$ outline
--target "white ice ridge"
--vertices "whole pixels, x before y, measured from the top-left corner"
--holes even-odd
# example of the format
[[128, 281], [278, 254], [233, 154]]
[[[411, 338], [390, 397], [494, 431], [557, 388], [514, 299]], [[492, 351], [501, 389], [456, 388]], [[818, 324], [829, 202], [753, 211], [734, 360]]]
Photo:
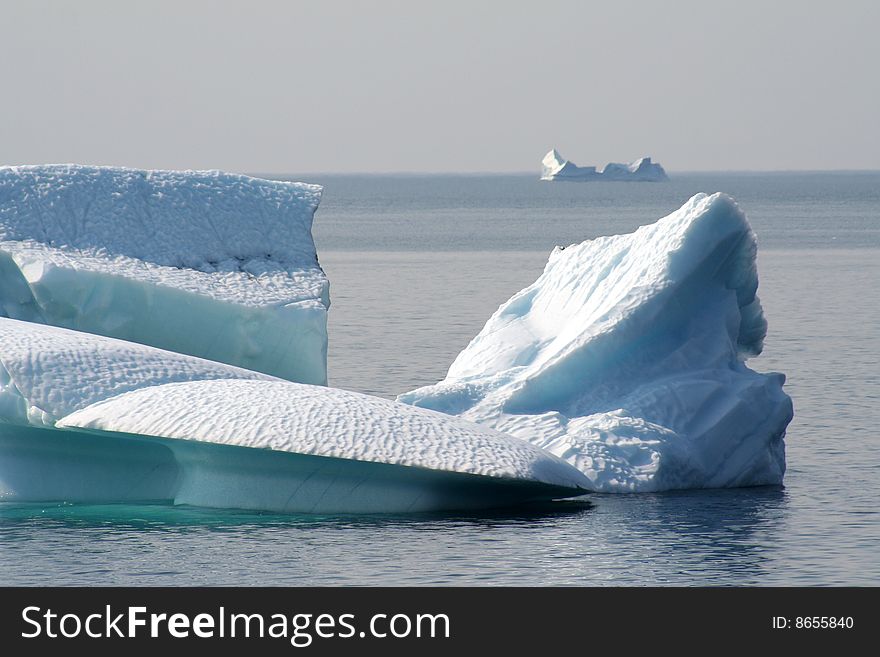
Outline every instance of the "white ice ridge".
[[553, 149], [542, 159], [542, 180], [551, 181], [561, 180], [576, 181], [611, 181], [662, 182], [668, 180], [667, 174], [661, 165], [652, 161], [650, 157], [643, 157], [629, 164], [615, 163], [608, 163], [602, 171], [597, 171], [596, 166], [578, 166], [562, 157], [557, 150]]
[[99, 334], [224, 362], [300, 382], [326, 384], [328, 284], [318, 261], [310, 227], [321, 196], [320, 186], [264, 180], [213, 171], [154, 171], [72, 165], [0, 167], [0, 315]]
[[744, 215], [729, 196], [697, 194], [676, 212], [628, 235], [605, 237], [554, 250], [539, 280], [504, 303], [451, 366], [444, 381], [399, 396], [401, 401], [450, 413], [523, 438], [569, 461], [589, 477], [593, 491], [617, 492], [781, 484], [785, 468], [783, 436], [792, 415], [791, 399], [783, 392], [783, 374], [758, 374], [743, 362], [761, 351], [767, 325], [757, 296], [756, 239]]
[[290, 382], [234, 367], [110, 338], [11, 319], [0, 319], [0, 501], [130, 502], [152, 500], [212, 507], [308, 512], [396, 512], [489, 507], [582, 494], [588, 482], [576, 468], [522, 440], [436, 412], [342, 390]]

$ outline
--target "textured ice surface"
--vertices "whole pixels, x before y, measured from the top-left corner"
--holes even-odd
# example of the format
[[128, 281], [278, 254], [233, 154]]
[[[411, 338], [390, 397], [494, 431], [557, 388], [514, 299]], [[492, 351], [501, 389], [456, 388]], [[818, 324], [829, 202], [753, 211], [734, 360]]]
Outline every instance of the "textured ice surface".
[[15, 320], [0, 318], [0, 420], [9, 423], [37, 423], [51, 427], [65, 416], [90, 405], [133, 390], [176, 382], [209, 379], [253, 379], [276, 380], [266, 375], [223, 364], [120, 340], [76, 331]]
[[395, 511], [482, 507], [577, 494], [588, 483], [581, 473], [563, 461], [519, 439], [447, 415], [342, 390], [290, 382], [214, 362], [105, 337], [10, 319], [0, 321], [0, 499], [23, 501], [105, 501], [163, 500], [207, 506], [286, 511]]
[[586, 181], [616, 181], [661, 182], [669, 179], [660, 163], [653, 163], [650, 157], [643, 157], [629, 164], [613, 163], [607, 164], [602, 171], [597, 171], [596, 166], [578, 166], [563, 157], [553, 148], [542, 160], [542, 180], [552, 181], [557, 180]]
[[326, 314], [329, 303], [329, 284], [317, 261], [310, 225], [321, 194], [320, 186], [263, 180], [217, 172], [150, 171], [71, 165], [0, 167], [0, 315], [115, 337], [232, 364], [302, 382], [326, 384]]
[[138, 389], [90, 406], [64, 418], [56, 425], [206, 442], [417, 467], [570, 486], [585, 483], [579, 473], [525, 441], [447, 415], [344, 390], [279, 381], [237, 380], [200, 380]]
[[780, 484], [785, 470], [783, 436], [793, 411], [780, 374], [759, 374], [747, 368], [744, 360], [760, 352], [767, 325], [757, 296], [756, 239], [744, 215], [728, 196], [698, 194], [674, 213], [631, 234], [600, 238], [553, 251], [541, 278], [503, 304], [451, 366], [444, 381], [400, 396], [401, 401], [457, 415], [523, 438], [571, 462], [588, 476], [593, 490], [614, 492]]

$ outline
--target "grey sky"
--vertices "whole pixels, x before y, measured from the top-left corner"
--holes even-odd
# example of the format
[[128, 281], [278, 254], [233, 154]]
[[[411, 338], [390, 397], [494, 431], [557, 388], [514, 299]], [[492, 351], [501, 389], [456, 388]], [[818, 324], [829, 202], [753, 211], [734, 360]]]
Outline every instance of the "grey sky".
[[0, 6], [0, 55], [4, 64], [0, 102], [0, 163], [79, 162], [167, 168], [212, 168], [256, 172], [445, 171], [538, 171], [541, 156], [552, 146], [581, 165], [652, 155], [671, 170], [880, 168], [880, 2], [867, 2], [622, 2], [526, 2], [273, 2], [252, 0], [237, 2], [59, 2], [4, 0]]

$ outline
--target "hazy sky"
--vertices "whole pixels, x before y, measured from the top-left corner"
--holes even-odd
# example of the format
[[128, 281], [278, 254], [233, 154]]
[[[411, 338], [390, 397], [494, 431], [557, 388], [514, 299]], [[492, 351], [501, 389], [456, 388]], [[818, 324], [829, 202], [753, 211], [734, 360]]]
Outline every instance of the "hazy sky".
[[579, 164], [602, 164], [650, 154], [671, 170], [880, 168], [880, 2], [694, 1], [508, 2], [353, 2], [315, 1], [163, 2], [2, 0], [0, 7], [0, 55], [3, 63], [0, 102], [0, 164], [75, 162], [166, 168], [218, 168], [248, 172], [537, 171], [542, 155], [553, 146]]

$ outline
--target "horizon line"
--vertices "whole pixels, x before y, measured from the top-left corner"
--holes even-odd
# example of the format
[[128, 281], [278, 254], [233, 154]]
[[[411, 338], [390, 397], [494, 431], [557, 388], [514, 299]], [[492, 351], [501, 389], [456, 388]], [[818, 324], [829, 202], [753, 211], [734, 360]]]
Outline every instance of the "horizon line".
[[[502, 176], [535, 176], [540, 180], [540, 171], [528, 170], [492, 171], [466, 170], [462, 171], [446, 170], [407, 171], [399, 170], [366, 171], [325, 170], [327, 171], [244, 171], [246, 175], [257, 177], [280, 175], [288, 176], [295, 175], [328, 176], [335, 175], [358, 176]], [[666, 173], [680, 175], [707, 174], [813, 174], [880, 173], [880, 168], [836, 168], [832, 169], [684, 169], [680, 170], [668, 169]]]
[[[188, 166], [189, 167], [163, 167], [110, 164], [95, 164], [91, 163], [54, 161], [34, 163], [0, 163], [1, 167], [72, 165], [149, 170], [184, 171], [218, 171], [226, 173], [236, 173], [254, 177], [307, 175], [312, 176], [331, 176], [336, 175], [357, 176], [535, 176], [540, 179], [540, 169], [499, 171], [463, 170], [381, 170], [375, 171], [353, 170], [318, 170], [312, 171], [298, 170], [279, 171], [238, 168]], [[667, 173], [675, 175], [731, 174], [861, 174], [880, 173], [880, 168], [849, 168], [842, 167], [825, 169], [789, 169], [785, 168], [773, 169], [666, 169]]]

